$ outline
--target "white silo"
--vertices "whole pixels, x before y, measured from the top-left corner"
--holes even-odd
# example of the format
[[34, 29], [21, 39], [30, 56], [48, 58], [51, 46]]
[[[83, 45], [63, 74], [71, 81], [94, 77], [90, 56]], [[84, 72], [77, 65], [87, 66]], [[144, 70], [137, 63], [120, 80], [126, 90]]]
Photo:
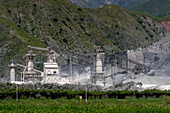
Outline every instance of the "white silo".
[[12, 61], [12, 64], [10, 66], [11, 70], [10, 71], [10, 82], [13, 83], [15, 82], [15, 67], [16, 67]]
[[34, 66], [32, 61], [30, 60], [28, 63], [28, 73], [32, 73], [33, 71]]
[[95, 69], [95, 73], [101, 73], [102, 75], [103, 71], [103, 60], [102, 62], [104, 54], [105, 53], [98, 53], [96, 56]]

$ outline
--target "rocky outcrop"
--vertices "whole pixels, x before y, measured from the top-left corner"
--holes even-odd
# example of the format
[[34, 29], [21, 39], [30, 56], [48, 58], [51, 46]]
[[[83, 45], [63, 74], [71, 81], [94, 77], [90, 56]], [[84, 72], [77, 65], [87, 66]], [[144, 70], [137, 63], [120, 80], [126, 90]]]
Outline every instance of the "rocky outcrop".
[[105, 89], [106, 91], [109, 90], [143, 90], [142, 86], [141, 88], [142, 84], [143, 83], [138, 82], [138, 83], [131, 81], [130, 82], [122, 83], [115, 84], [114, 86], [109, 87]]
[[170, 22], [168, 21], [163, 21], [162, 24], [164, 27], [166, 32], [170, 32]]

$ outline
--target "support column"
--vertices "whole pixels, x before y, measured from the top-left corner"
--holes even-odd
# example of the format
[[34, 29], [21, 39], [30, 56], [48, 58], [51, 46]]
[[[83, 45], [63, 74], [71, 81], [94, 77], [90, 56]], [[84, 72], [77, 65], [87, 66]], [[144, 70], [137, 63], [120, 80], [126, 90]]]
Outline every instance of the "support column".
[[70, 55], [69, 62], [69, 71], [70, 77], [69, 78], [69, 82], [73, 79], [72, 70], [72, 55]]

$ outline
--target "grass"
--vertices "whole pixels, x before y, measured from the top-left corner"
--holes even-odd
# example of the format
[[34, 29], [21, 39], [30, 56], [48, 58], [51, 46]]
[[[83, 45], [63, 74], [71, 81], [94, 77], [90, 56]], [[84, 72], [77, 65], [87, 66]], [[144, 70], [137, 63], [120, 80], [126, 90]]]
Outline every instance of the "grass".
[[[0, 44], [2, 45], [5, 43], [3, 42], [9, 43], [8, 46], [10, 47], [7, 47], [12, 49], [10, 49], [11, 51], [7, 53], [6, 52], [5, 60], [3, 61], [8, 61], [13, 57], [16, 55], [20, 54], [24, 54], [24, 50], [26, 53], [27, 47], [27, 45], [29, 45], [41, 47], [46, 47], [46, 46], [43, 42], [38, 39], [34, 37], [33, 37], [22, 29], [17, 26], [10, 21], [6, 19], [1, 17], [0, 20], [0, 24], [3, 25], [8, 26], [8, 28], [7, 35], [5, 35], [2, 37], [0, 37], [0, 42], [1, 40]], [[12, 31], [13, 31], [13, 33], [9, 32]], [[16, 38], [11, 38], [14, 37]]]
[[48, 99], [40, 100], [32, 99], [28, 100], [24, 100], [22, 99], [17, 102], [14, 100], [0, 100], [0, 112], [38, 112], [40, 113], [45, 112], [72, 113], [81, 113], [81, 112], [85, 113], [89, 113], [94, 112], [94, 113], [98, 112], [103, 113], [151, 113], [149, 112], [156, 113], [166, 113], [170, 112], [170, 98], [168, 97], [166, 98], [158, 98], [138, 99], [94, 99], [88, 100], [87, 104], [84, 100], [81, 101], [77, 99], [58, 99], [54, 100]]
[[170, 21], [170, 16], [167, 16], [163, 18], [165, 19], [163, 20]]
[[14, 30], [16, 35], [22, 37], [23, 39], [22, 40], [23, 42], [28, 44], [31, 45], [42, 47], [45, 47], [44, 43], [43, 43], [38, 39], [33, 37], [22, 29], [18, 27], [14, 24], [8, 20], [4, 18], [0, 18], [0, 24], [3, 24], [10, 25], [10, 28], [8, 28]]

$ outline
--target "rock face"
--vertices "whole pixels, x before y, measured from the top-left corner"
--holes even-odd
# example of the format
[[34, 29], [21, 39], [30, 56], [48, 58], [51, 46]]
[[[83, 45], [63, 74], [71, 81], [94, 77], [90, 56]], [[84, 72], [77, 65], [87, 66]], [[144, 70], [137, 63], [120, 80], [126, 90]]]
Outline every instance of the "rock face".
[[166, 37], [165, 37], [158, 41], [141, 50], [142, 51], [144, 55], [144, 59], [145, 65], [149, 66], [153, 68], [156, 76], [170, 76], [170, 70], [169, 72], [170, 68], [170, 33], [168, 33], [167, 32]]
[[170, 82], [169, 84], [170, 78], [170, 43], [170, 36], [169, 32], [166, 36], [159, 41], [150, 45], [147, 47], [142, 49], [141, 51], [143, 52], [145, 65], [152, 67], [152, 68], [151, 72], [147, 73], [148, 74], [143, 74], [135, 75], [135, 78], [128, 78], [122, 82], [125, 83], [132, 81], [137, 82], [141, 82], [144, 89], [151, 88], [155, 88], [163, 90], [165, 89], [168, 90], [170, 89]]
[[[145, 48], [141, 48], [136, 50], [131, 50], [130, 52], [131, 56], [129, 56], [129, 60], [131, 58], [135, 60], [137, 56], [138, 57], [141, 58], [137, 55], [139, 55], [142, 53], [143, 53], [144, 63], [146, 65], [152, 68], [152, 69], [150, 72], [146, 73], [138, 73], [140, 74], [129, 73], [121, 75], [119, 74], [114, 77], [113, 82], [116, 83], [121, 82], [126, 83], [131, 82], [140, 83], [143, 85], [140, 87], [146, 89], [155, 88], [163, 90], [169, 90], [170, 88], [170, 82], [169, 84], [170, 78], [170, 39], [170, 35], [168, 32], [165, 37], [158, 41], [150, 45]], [[120, 84], [119, 87], [120, 85], [123, 89], [123, 85]], [[137, 54], [134, 54], [135, 53]]]

